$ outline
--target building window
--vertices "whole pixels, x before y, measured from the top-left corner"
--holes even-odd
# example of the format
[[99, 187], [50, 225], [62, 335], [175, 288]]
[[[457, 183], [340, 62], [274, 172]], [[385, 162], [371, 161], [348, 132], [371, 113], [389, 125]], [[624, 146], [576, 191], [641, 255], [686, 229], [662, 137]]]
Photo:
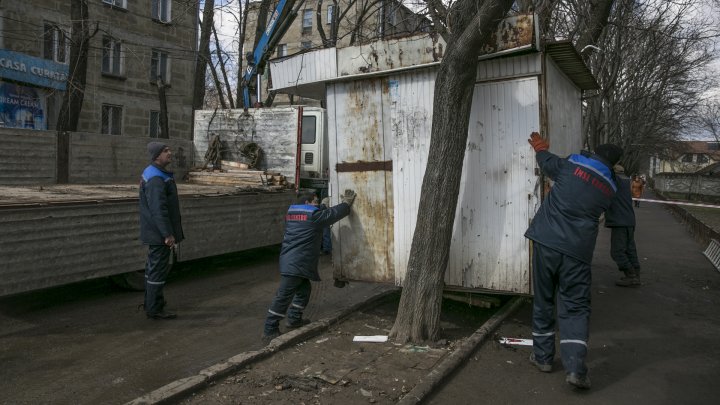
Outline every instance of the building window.
[[311, 9], [306, 9], [303, 11], [302, 32], [303, 34], [310, 33], [312, 30], [312, 24], [313, 10]]
[[152, 138], [157, 138], [161, 137], [162, 133], [160, 123], [160, 111], [150, 111], [149, 122], [149, 136]]
[[301, 48], [304, 49], [311, 49], [312, 47], [312, 42], [308, 41], [305, 41], [301, 42]]
[[327, 8], [327, 19], [326, 24], [331, 24], [333, 21], [334, 14], [334, 10], [335, 6], [333, 5], [329, 5]]
[[171, 18], [171, 0], [152, 0], [151, 11], [151, 15], [153, 19], [166, 23], [170, 22]]
[[103, 104], [102, 107], [102, 114], [101, 133], [104, 134], [120, 135], [122, 132], [122, 106]]
[[150, 82], [155, 83], [160, 76], [164, 84], [168, 85], [170, 80], [169, 69], [169, 57], [167, 53], [157, 50], [153, 50], [152, 53], [150, 75]]
[[693, 154], [686, 154], [682, 156], [681, 161], [685, 163], [691, 163], [693, 160]]
[[704, 154], [698, 154], [696, 160], [697, 163], [707, 163], [708, 161], [708, 157]]
[[287, 44], [279, 44], [277, 50], [277, 57], [282, 57], [287, 56]]
[[104, 36], [103, 39], [102, 64], [102, 73], [111, 75], [120, 76], [123, 74], [123, 63], [122, 43], [114, 38], [108, 36]]
[[43, 47], [43, 56], [45, 59], [52, 60], [59, 63], [67, 64], [69, 59], [70, 46], [70, 42], [66, 32], [53, 23], [45, 22], [44, 24]]
[[102, 0], [103, 2], [104, 3], [112, 6], [115, 7], [126, 9], [127, 7], [126, 0]]

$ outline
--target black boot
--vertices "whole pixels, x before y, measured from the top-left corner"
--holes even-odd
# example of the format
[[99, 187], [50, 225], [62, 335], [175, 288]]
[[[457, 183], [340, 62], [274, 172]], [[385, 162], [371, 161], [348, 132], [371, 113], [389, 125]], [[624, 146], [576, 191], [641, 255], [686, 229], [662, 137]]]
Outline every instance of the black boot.
[[639, 278], [640, 270], [639, 268], [634, 268], [630, 269], [626, 269], [622, 270], [625, 275], [615, 282], [616, 286], [629, 287], [640, 287], [641, 283]]

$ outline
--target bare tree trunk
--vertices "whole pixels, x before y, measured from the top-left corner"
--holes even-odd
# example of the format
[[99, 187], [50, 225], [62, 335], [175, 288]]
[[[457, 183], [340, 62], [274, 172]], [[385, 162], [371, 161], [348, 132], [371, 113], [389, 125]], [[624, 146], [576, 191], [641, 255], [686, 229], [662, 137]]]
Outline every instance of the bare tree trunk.
[[69, 74], [67, 81], [67, 87], [59, 113], [57, 127], [57, 131], [76, 131], [83, 103], [86, 83], [89, 46], [90, 39], [97, 31], [97, 26], [92, 35], [89, 31], [89, 16], [87, 0], [72, 0], [71, 7], [71, 18], [72, 22], [71, 41]]
[[238, 59], [237, 63], [238, 67], [237, 73], [238, 72], [236, 84], [236, 100], [238, 100], [238, 105], [242, 104], [240, 101], [242, 98], [242, 79], [244, 74], [243, 63], [244, 56], [243, 53], [244, 49], [243, 48], [246, 35], [247, 21], [248, 10], [249, 4], [249, 0], [245, 0], [244, 6], [242, 10], [242, 20], [240, 26], [239, 39], [238, 37], [239, 45]]
[[169, 139], [169, 126], [167, 105], [167, 101], [165, 89], [167, 87], [161, 77], [158, 77], [156, 83], [158, 90], [158, 94], [160, 106], [160, 115], [159, 119], [160, 129], [161, 133], [159, 134], [159, 138]]
[[235, 108], [234, 101], [232, 95], [231, 87], [229, 82], [221, 49], [220, 44], [214, 24], [213, 23], [212, 29], [216, 46], [216, 52], [218, 59], [220, 65], [221, 73], [223, 77], [227, 92], [228, 99], [230, 108]]
[[429, 156], [421, 191], [422, 198], [420, 202], [404, 286], [396, 319], [390, 335], [398, 342], [435, 340], [439, 327], [444, 276], [447, 265], [468, 133], [470, 112], [478, 62], [477, 50], [485, 43], [513, 4], [514, 0], [485, 0], [480, 6], [476, 0], [461, 0], [449, 11], [453, 24], [448, 38], [448, 47], [437, 74], [433, 108], [433, 118]]
[[218, 94], [219, 101], [223, 109], [227, 109], [227, 104], [226, 104], [223, 90], [222, 85], [219, 79], [215, 65], [214, 65], [210, 59], [207, 62], [209, 66], [215, 88]]
[[583, 58], [587, 62], [589, 53], [585, 46], [597, 44], [599, 38], [608, 22], [613, 5], [616, 0], [589, 0], [590, 6], [589, 15], [584, 21], [585, 28], [580, 30], [580, 35], [575, 45]]
[[201, 30], [198, 56], [196, 62], [193, 92], [193, 100], [192, 105], [194, 110], [203, 108], [205, 93], [205, 83], [206, 67], [210, 57], [209, 45], [211, 30], [213, 26], [214, 10], [214, 0], [205, 0]]

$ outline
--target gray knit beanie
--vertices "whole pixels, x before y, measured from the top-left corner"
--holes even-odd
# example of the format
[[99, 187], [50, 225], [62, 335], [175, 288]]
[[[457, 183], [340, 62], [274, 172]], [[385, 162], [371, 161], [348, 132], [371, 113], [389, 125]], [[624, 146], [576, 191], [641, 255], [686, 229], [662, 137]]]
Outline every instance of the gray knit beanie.
[[161, 142], [150, 142], [147, 146], [147, 150], [149, 155], [150, 161], [153, 162], [162, 152], [167, 146], [167, 145]]

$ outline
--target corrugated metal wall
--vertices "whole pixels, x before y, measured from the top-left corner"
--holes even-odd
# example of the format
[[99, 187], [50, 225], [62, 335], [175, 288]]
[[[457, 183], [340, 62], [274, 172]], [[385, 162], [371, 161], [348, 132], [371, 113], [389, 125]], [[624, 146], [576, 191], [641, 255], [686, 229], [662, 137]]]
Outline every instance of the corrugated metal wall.
[[[0, 296], [89, 279], [143, 269], [147, 250], [139, 241], [138, 203], [135, 198], [114, 202], [37, 206], [30, 208], [0, 208]], [[284, 215], [293, 197], [293, 192], [276, 193], [254, 193], [213, 197], [181, 196], [181, 206], [186, 240], [180, 244], [178, 259], [183, 261], [280, 243], [283, 235]]]
[[176, 139], [156, 139], [145, 137], [117, 136], [100, 134], [80, 133], [72, 133], [70, 137], [70, 165], [69, 182], [73, 184], [99, 184], [122, 183], [137, 183], [143, 170], [149, 163], [149, 158], [147, 150], [147, 142], [156, 141], [167, 143], [173, 152], [173, 162], [169, 168], [175, 173], [176, 180], [180, 181], [191, 166], [193, 159], [192, 141]]
[[332, 79], [337, 76], [336, 48], [328, 48], [306, 53], [287, 58], [270, 61], [270, 65], [272, 76], [273, 88], [282, 88], [293, 87], [297, 85], [322, 81]]
[[339, 202], [339, 193], [348, 188], [355, 190], [358, 194], [350, 216], [332, 227], [337, 241], [333, 249], [336, 277], [354, 280], [368, 279], [380, 282], [393, 282], [392, 264], [393, 240], [393, 187], [392, 172], [381, 170], [364, 170], [336, 172], [337, 163], [384, 162], [392, 160], [391, 139], [387, 138], [389, 127], [383, 118], [388, 116], [389, 107], [387, 81], [382, 79], [368, 79], [359, 81], [331, 84], [328, 89], [329, 136], [334, 137], [331, 142], [330, 155], [331, 179], [335, 179], [332, 189], [334, 203]]
[[[258, 165], [260, 169], [281, 173], [289, 179], [294, 182], [297, 149], [298, 107], [284, 107], [268, 109], [249, 109], [246, 115], [242, 109], [230, 110], [211, 110], [195, 111], [195, 130], [194, 153], [196, 166], [202, 166], [209, 141], [213, 135], [218, 135], [227, 149], [223, 155], [226, 160], [245, 161], [239, 152], [244, 142], [255, 142], [263, 149], [263, 157]], [[312, 110], [312, 106], [304, 109]]]
[[414, 231], [416, 224], [418, 208], [421, 195], [421, 186], [428, 158], [433, 111], [434, 84], [437, 70], [433, 69], [390, 76], [389, 83], [391, 136], [394, 141], [393, 152], [393, 182], [395, 186], [393, 195], [395, 224], [394, 232], [395, 246], [394, 263], [395, 281], [397, 285], [401, 285], [405, 276]]
[[486, 81], [519, 77], [537, 75], [541, 74], [542, 70], [541, 58], [541, 54], [537, 53], [529, 53], [531, 54], [500, 58], [482, 61], [478, 65], [476, 81], [481, 82]]
[[57, 144], [55, 132], [1, 128], [0, 131], [0, 185], [19, 185], [52, 184], [56, 182], [56, 152]]
[[186, 242], [181, 243], [178, 250], [178, 260], [184, 261], [281, 243], [284, 232], [284, 218], [288, 208], [294, 199], [294, 191], [285, 192], [271, 193], [247, 193], [229, 196], [182, 198], [181, 203], [183, 214], [183, 228], [186, 238]]
[[537, 202], [534, 152], [527, 142], [530, 131], [540, 130], [540, 120], [537, 78], [525, 78], [477, 85], [474, 92], [468, 139], [451, 249], [449, 267], [446, 276], [446, 285], [530, 294], [530, 281], [529, 244], [524, 235]]
[[563, 157], [573, 153], [578, 153], [582, 147], [582, 123], [581, 92], [559, 69], [551, 57], [546, 57], [546, 87], [552, 91], [547, 91], [547, 109], [548, 115], [547, 119], [548, 135], [552, 152]]

